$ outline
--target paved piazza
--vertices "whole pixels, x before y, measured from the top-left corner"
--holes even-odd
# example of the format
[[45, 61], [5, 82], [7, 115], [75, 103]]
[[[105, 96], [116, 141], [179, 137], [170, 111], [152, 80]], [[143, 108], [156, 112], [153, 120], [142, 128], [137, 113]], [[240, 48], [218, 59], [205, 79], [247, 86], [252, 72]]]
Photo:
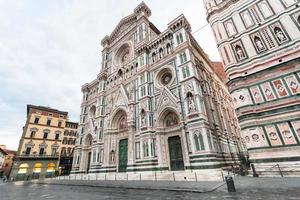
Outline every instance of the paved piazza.
[[[252, 178], [236, 178], [235, 181], [237, 192], [235, 193], [228, 193], [225, 186], [213, 192], [203, 193], [159, 190], [159, 187], [169, 188], [180, 189], [186, 189], [190, 188], [192, 190], [198, 189], [200, 191], [206, 190], [215, 184], [219, 184], [221, 183], [204, 182], [192, 183], [188, 182], [184, 185], [184, 183], [164, 182], [144, 182], [140, 183], [136, 182], [127, 182], [127, 183], [118, 181], [98, 182], [100, 184], [96, 184], [92, 181], [70, 181], [32, 182], [0, 183], [0, 190], [1, 200], [18, 200], [29, 199], [33, 200], [44, 199], [94, 200], [111, 199], [152, 199], [189, 199], [193, 200], [206, 199], [247, 199], [281, 200], [286, 199], [290, 200], [299, 199], [300, 195], [300, 178], [260, 178], [256, 179]], [[149, 189], [129, 189], [123, 187], [135, 187], [138, 185]], [[99, 187], [96, 185], [103, 185], [105, 182], [108, 187]]]

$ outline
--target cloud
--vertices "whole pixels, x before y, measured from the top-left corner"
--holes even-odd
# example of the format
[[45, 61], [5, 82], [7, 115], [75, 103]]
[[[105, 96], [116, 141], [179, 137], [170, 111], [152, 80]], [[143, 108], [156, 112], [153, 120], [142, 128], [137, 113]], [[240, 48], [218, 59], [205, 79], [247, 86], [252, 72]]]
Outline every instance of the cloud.
[[[101, 58], [101, 49], [100, 42], [103, 37], [110, 34], [121, 18], [131, 13], [141, 1], [135, 0], [120, 1], [116, 0], [70, 0], [66, 1], [56, 0], [47, 1], [29, 0], [18, 0], [10, 1], [0, 0], [0, 25], [0, 143], [5, 143], [9, 148], [17, 149], [18, 144], [26, 118], [26, 105], [31, 104], [48, 106], [70, 112], [70, 120], [78, 121], [79, 117], [81, 98], [81, 86], [86, 82], [92, 81], [100, 70]], [[191, 0], [186, 1], [178, 0], [168, 0], [164, 1], [154, 0], [147, 0], [146, 2], [152, 11], [151, 21], [162, 31], [167, 28], [167, 24], [181, 13], [185, 14], [194, 30], [206, 24], [206, 16], [201, 0]], [[202, 47], [214, 61], [219, 58], [209, 26], [194, 35]]]

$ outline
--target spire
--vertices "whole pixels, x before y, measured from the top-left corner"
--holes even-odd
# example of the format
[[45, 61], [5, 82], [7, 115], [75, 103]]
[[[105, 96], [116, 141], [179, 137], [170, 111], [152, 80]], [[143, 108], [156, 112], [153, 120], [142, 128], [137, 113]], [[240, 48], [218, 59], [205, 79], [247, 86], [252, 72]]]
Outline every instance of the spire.
[[149, 7], [143, 2], [141, 2], [134, 10], [134, 12], [137, 16], [138, 18], [142, 16], [145, 16], [147, 18], [151, 16], [151, 11]]

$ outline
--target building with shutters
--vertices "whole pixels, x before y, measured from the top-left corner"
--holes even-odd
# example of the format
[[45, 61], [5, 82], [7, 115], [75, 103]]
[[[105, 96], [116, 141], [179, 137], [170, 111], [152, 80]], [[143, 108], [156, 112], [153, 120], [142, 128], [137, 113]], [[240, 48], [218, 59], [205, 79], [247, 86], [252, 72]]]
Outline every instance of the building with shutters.
[[0, 177], [7, 176], [5, 177], [9, 177], [10, 173], [12, 168], [13, 160], [16, 154], [16, 151], [11, 150], [7, 149], [5, 145], [0, 145]]
[[[11, 176], [16, 180], [24, 180], [51, 177], [57, 175], [70, 165], [72, 161], [72, 155], [75, 142], [77, 128], [76, 123], [68, 122], [68, 114], [69, 113], [48, 107], [31, 105], [27, 105], [27, 118], [19, 144], [18, 150], [12, 167]], [[69, 136], [70, 129], [72, 129], [72, 133], [75, 132], [75, 135]], [[60, 162], [64, 159], [71, 159], [71, 161]], [[75, 126], [71, 128], [68, 124], [74, 124]], [[67, 148], [71, 148], [69, 154]], [[66, 132], [68, 132], [68, 137], [66, 137]], [[66, 138], [68, 138], [66, 144], [65, 142]], [[67, 152], [63, 152], [65, 148]]]
[[226, 73], [229, 79], [227, 84], [235, 103], [237, 115], [242, 132], [242, 137], [246, 143], [250, 158], [256, 169], [257, 173], [262, 175], [273, 174], [278, 174], [278, 163], [284, 172], [291, 174], [299, 173], [300, 159], [300, 56], [300, 15], [299, 0], [204, 0], [207, 11], [207, 18], [214, 33], [219, 51], [222, 58]]
[[192, 35], [190, 25], [184, 16], [180, 15], [168, 24], [167, 29], [161, 32], [148, 20], [152, 12], [144, 2], [135, 8], [133, 13], [123, 18], [109, 36], [105, 36], [101, 42], [103, 48], [102, 53], [102, 66], [100, 72], [94, 80], [82, 86], [81, 90], [83, 95], [78, 137], [74, 153], [72, 176], [87, 173], [89, 178], [139, 180], [137, 179], [175, 180], [186, 180], [213, 179], [220, 178], [222, 170], [233, 165], [237, 165], [244, 149], [240, 139], [240, 131], [234, 109], [232, 99], [225, 85], [215, 69], [213, 64], [198, 44]]

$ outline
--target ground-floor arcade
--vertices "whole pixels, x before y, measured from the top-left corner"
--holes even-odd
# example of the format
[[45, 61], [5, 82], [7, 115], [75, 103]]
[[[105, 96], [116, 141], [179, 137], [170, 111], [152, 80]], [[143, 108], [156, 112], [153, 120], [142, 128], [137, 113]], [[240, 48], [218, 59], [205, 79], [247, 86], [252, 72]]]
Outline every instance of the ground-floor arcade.
[[38, 158], [32, 159], [16, 158], [14, 162], [10, 176], [12, 178], [15, 180], [26, 180], [44, 178], [48, 178], [56, 176], [58, 172], [58, 159], [36, 159]]

